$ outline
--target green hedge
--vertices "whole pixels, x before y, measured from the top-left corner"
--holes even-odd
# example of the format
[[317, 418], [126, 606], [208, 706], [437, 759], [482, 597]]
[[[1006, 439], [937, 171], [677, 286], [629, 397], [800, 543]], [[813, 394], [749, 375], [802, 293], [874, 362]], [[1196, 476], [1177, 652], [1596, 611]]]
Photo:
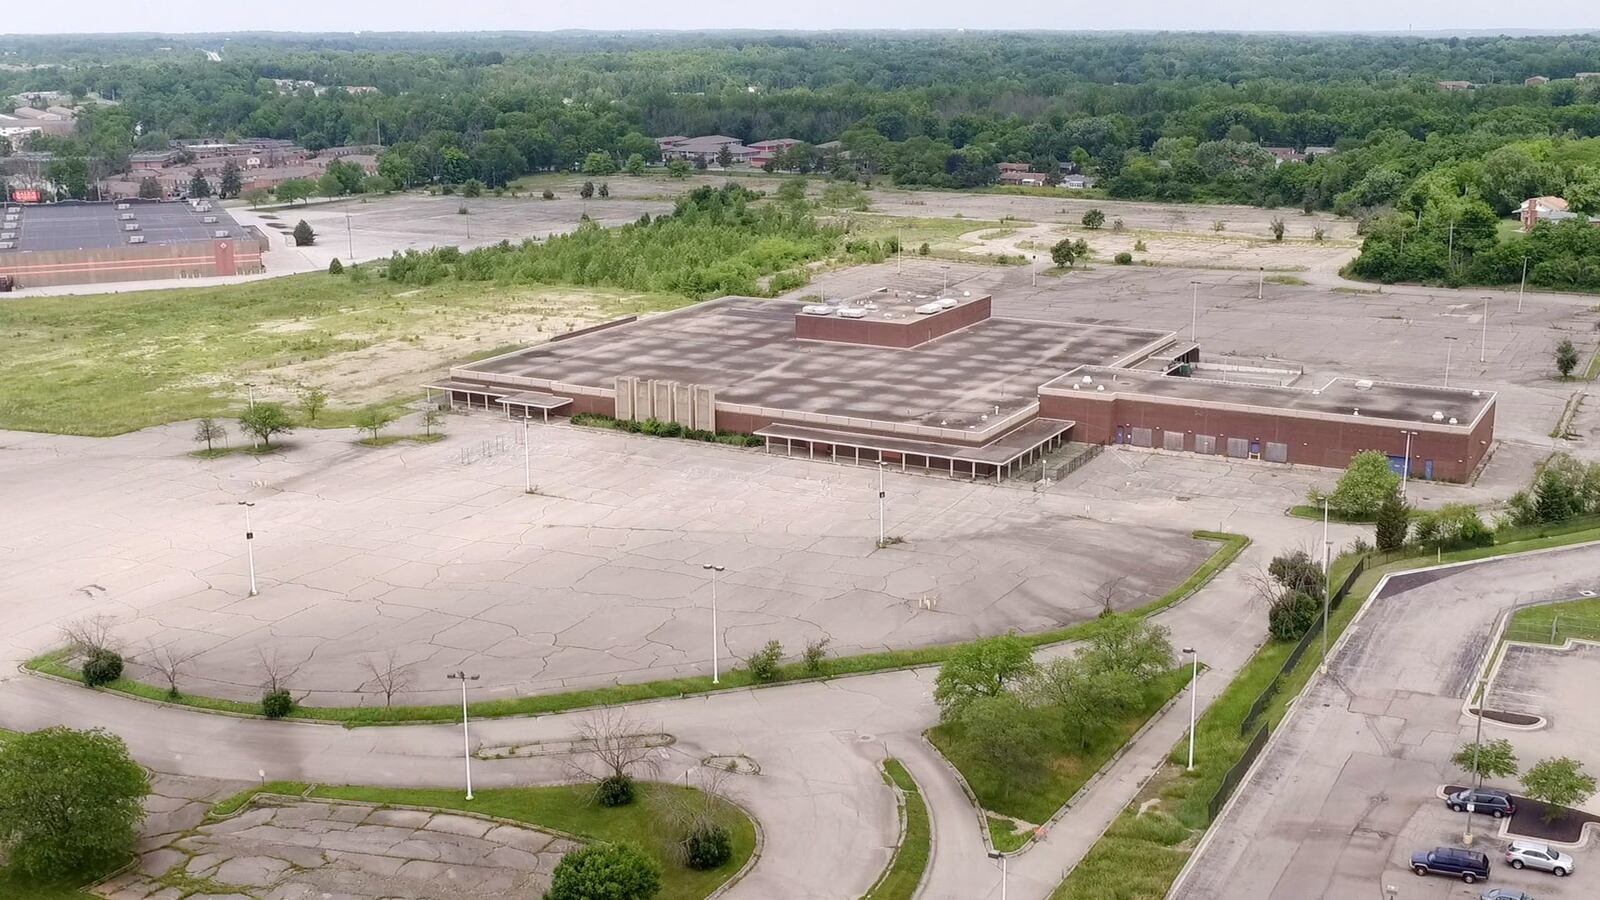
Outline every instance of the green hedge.
[[573, 425], [604, 428], [632, 433], [683, 439], [745, 447], [762, 446], [765, 440], [753, 435], [726, 431], [710, 431], [688, 428], [676, 422], [665, 422], [651, 418], [643, 420], [624, 420], [602, 414], [580, 413], [570, 417]]

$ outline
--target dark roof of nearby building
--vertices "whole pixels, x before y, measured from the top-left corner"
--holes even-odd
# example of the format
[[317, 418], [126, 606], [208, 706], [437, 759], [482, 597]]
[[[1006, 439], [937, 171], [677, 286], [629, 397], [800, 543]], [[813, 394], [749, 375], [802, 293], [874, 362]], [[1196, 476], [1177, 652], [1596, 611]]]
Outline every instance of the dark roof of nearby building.
[[[146, 244], [172, 244], [202, 242], [215, 239], [215, 232], [226, 230], [233, 239], [246, 239], [246, 232], [217, 204], [206, 211], [199, 211], [184, 201], [126, 200], [99, 202], [71, 201], [48, 204], [10, 204], [2, 207], [7, 210], [19, 209], [20, 213], [14, 221], [0, 214], [0, 232], [16, 235], [2, 240], [17, 245], [1, 252], [26, 252], [113, 248], [128, 246], [130, 236], [142, 235]], [[139, 224], [137, 232], [124, 230], [127, 224]], [[203, 222], [209, 216], [218, 217], [215, 223]], [[121, 220], [123, 214], [133, 214], [133, 220]], [[117, 209], [119, 203], [127, 205], [127, 209]]]

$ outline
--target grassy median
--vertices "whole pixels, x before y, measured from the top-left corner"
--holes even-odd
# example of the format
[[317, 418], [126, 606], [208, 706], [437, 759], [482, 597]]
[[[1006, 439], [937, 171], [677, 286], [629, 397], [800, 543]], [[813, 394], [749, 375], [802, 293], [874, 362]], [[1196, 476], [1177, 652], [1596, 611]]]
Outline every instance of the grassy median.
[[932, 854], [930, 819], [926, 804], [914, 779], [898, 760], [890, 758], [884, 762], [885, 777], [900, 789], [904, 798], [904, 833], [892, 861], [879, 880], [864, 896], [863, 900], [911, 900], [920, 884]]

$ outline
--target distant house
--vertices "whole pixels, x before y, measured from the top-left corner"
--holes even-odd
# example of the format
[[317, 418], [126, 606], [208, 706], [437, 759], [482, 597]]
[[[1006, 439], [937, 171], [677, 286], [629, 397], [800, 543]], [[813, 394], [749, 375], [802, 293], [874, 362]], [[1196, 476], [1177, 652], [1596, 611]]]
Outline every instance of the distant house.
[[1584, 81], [1594, 79], [1600, 79], [1600, 72], [1578, 72], [1574, 74], [1574, 78], [1579, 81]]
[[1048, 178], [1046, 174], [1024, 170], [1010, 169], [1003, 169], [999, 175], [999, 181], [1004, 184], [1023, 186], [1044, 186], [1048, 184]]
[[177, 163], [181, 158], [181, 153], [175, 149], [168, 150], [142, 151], [135, 152], [129, 155], [130, 167], [134, 170], [157, 170]]
[[1550, 80], [1548, 77], [1539, 75], [1529, 77], [1524, 80], [1524, 86], [1531, 87], [1546, 85]]
[[1473, 82], [1456, 80], [1443, 80], [1435, 82], [1438, 89], [1445, 91], [1463, 91], [1472, 90], [1474, 86]]
[[751, 166], [762, 167], [769, 163], [775, 163], [782, 154], [791, 148], [804, 142], [791, 138], [783, 138], [753, 142], [747, 146], [755, 152], [748, 161]]
[[1071, 174], [1062, 176], [1059, 182], [1059, 186], [1065, 188], [1073, 190], [1079, 190], [1088, 189], [1094, 187], [1096, 180], [1094, 177], [1081, 174]]
[[1286, 162], [1303, 162], [1306, 158], [1306, 154], [1299, 151], [1292, 147], [1285, 147], [1265, 146], [1264, 149], [1275, 157], [1276, 164], [1280, 165]]
[[1531, 232], [1539, 222], [1558, 222], [1576, 219], [1586, 221], [1592, 225], [1600, 225], [1600, 216], [1585, 216], [1570, 211], [1568, 202], [1563, 198], [1550, 196], [1527, 199], [1519, 206], [1518, 210], [1523, 232]]
[[1307, 159], [1320, 156], [1329, 156], [1333, 155], [1337, 152], [1335, 148], [1330, 146], [1312, 145], [1307, 145], [1303, 153]]
[[670, 139], [657, 139], [664, 159], [668, 161], [678, 159], [689, 161], [703, 160], [708, 163], [715, 162], [725, 147], [728, 151], [734, 164], [748, 164], [752, 158], [758, 155], [758, 151], [745, 145], [737, 138], [721, 135], [711, 135], [688, 138], [673, 135]]
[[1031, 169], [1031, 164], [1023, 162], [1002, 162], [998, 164], [998, 169], [1001, 173], [1012, 172], [1025, 172]]

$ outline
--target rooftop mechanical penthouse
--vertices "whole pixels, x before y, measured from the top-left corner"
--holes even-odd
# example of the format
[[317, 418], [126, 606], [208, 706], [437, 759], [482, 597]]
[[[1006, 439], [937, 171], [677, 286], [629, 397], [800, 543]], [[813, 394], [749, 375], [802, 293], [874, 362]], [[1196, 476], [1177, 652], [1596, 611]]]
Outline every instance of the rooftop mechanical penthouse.
[[978, 478], [1005, 478], [1067, 439], [1325, 466], [1342, 466], [1359, 450], [1380, 449], [1401, 469], [1409, 453], [1413, 477], [1464, 480], [1481, 461], [1492, 439], [1493, 393], [1337, 378], [1320, 388], [1285, 387], [1198, 377], [1199, 347], [1174, 333], [1117, 326], [994, 316], [990, 296], [935, 296], [887, 290], [817, 304], [729, 296], [644, 320], [623, 319], [452, 370], [450, 379], [428, 386], [448, 393], [451, 402], [540, 418], [586, 412], [626, 419], [671, 421], [690, 428], [748, 433], [767, 438], [768, 451], [835, 459], [884, 462]]

